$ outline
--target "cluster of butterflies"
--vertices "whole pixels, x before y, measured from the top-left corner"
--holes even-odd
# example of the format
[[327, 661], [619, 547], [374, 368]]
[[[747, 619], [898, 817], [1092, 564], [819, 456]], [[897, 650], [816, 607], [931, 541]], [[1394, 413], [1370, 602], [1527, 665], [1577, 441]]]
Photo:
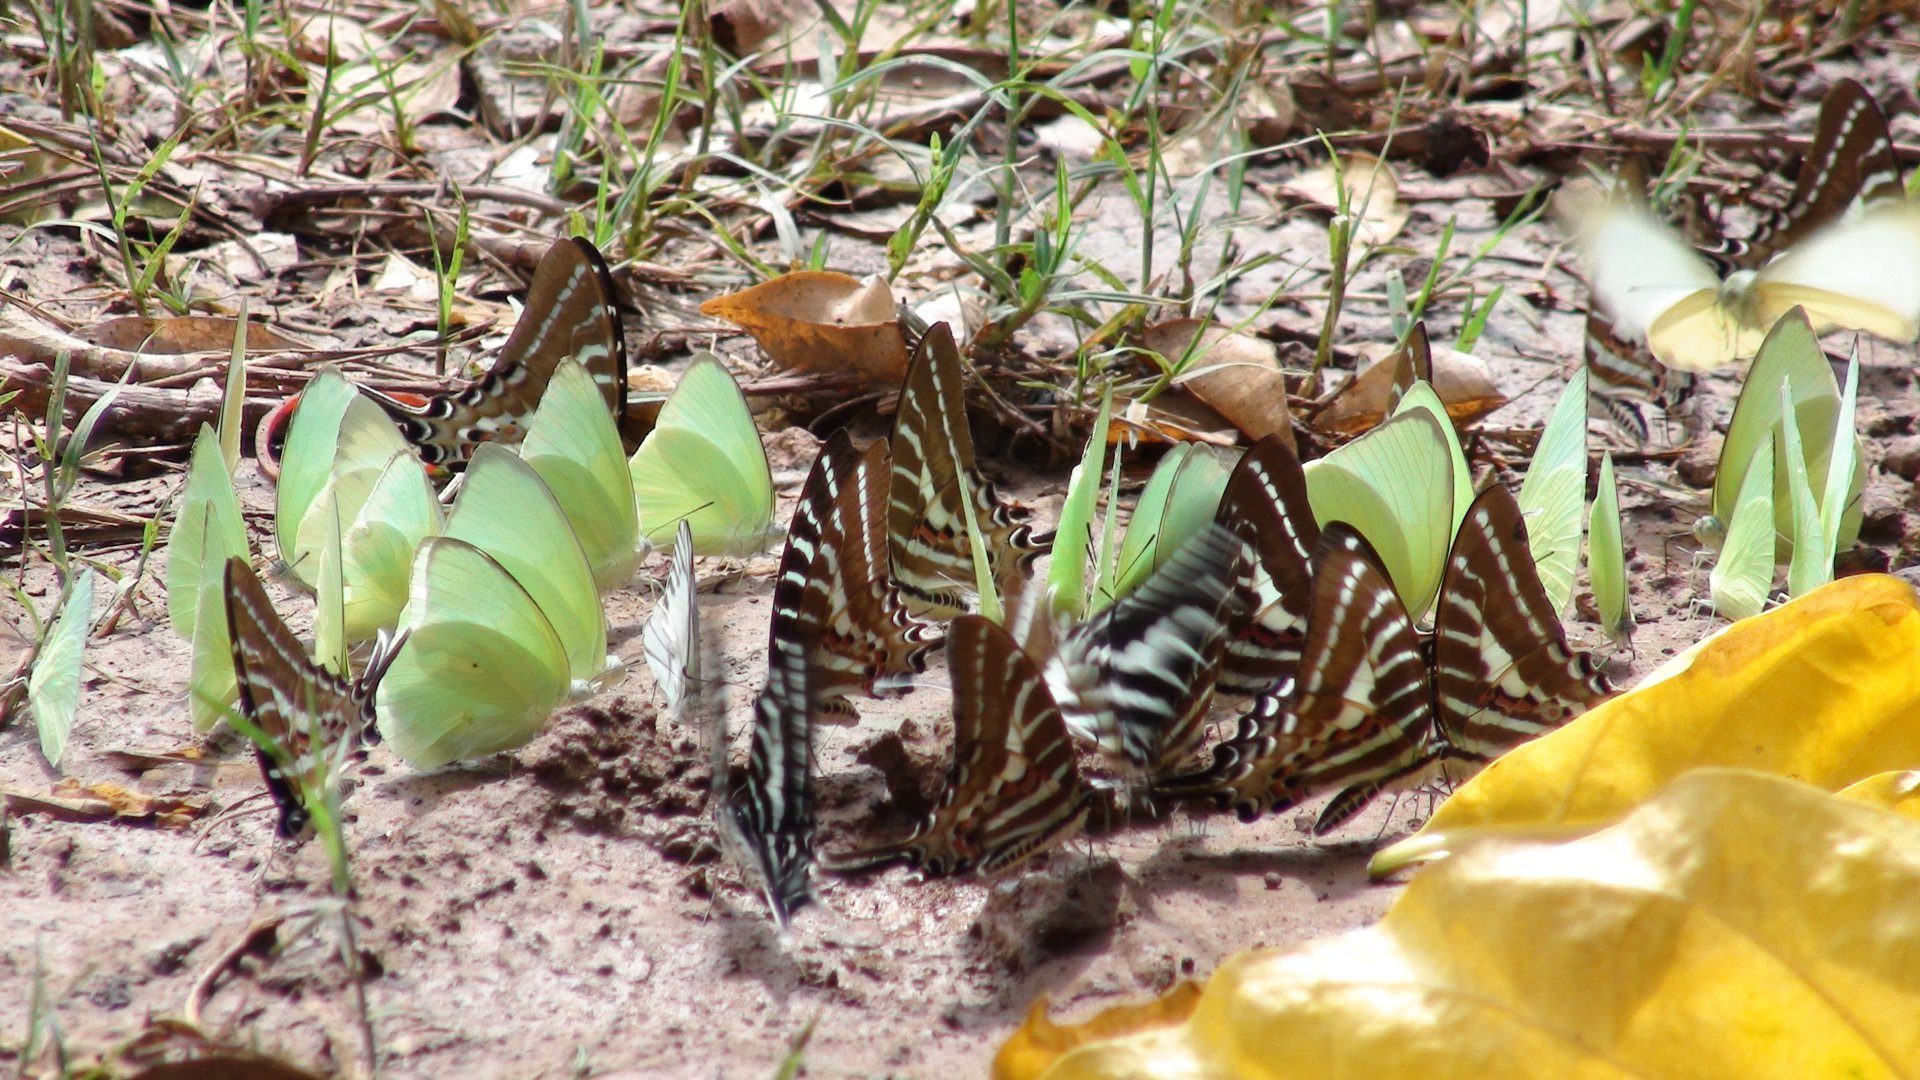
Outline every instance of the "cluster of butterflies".
[[[779, 922], [808, 899], [816, 829], [811, 777], [813, 725], [844, 714], [852, 696], [900, 692], [944, 630], [952, 692], [953, 754], [934, 808], [905, 838], [819, 857], [826, 870], [848, 874], [903, 861], [932, 874], [1003, 872], [1077, 834], [1098, 835], [1179, 805], [1231, 808], [1247, 819], [1334, 791], [1317, 829], [1335, 829], [1382, 791], [1458, 774], [1587, 709], [1612, 692], [1591, 657], [1568, 646], [1556, 609], [1567, 601], [1581, 528], [1576, 519], [1549, 559], [1530, 546], [1524, 501], [1497, 483], [1475, 492], [1451, 420], [1426, 382], [1409, 385], [1390, 421], [1304, 468], [1280, 437], [1268, 437], [1236, 457], [1191, 444], [1163, 456], [1117, 538], [1119, 461], [1105, 469], [1105, 408], [1067, 493], [1044, 584], [1025, 577], [1047, 539], [1028, 532], [978, 475], [964, 418], [959, 350], [944, 325], [930, 329], [914, 354], [892, 437], [859, 452], [844, 432], [830, 438], [803, 487], [776, 580], [767, 679], [754, 704], [751, 753], [744, 771], [727, 769], [723, 727], [712, 744], [723, 847], [756, 875]], [[672, 683], [696, 694], [697, 627], [688, 566], [675, 565], [659, 653]], [[1562, 405], [1576, 466], [1540, 471], [1542, 498], [1579, 513], [1585, 478], [1583, 391]], [[1237, 730], [1205, 752], [1210, 717], [1237, 707]], [[1566, 566], [1561, 596], [1552, 600], [1536, 562]], [[1094, 523], [1103, 478], [1110, 484], [1104, 525]]]
[[1592, 294], [1585, 353], [1595, 384], [1596, 405], [1644, 441], [1648, 430], [1639, 402], [1676, 404], [1690, 392], [1692, 374], [1755, 356], [1766, 337], [1791, 308], [1800, 307], [1815, 333], [1852, 328], [1904, 343], [1920, 338], [1920, 205], [1906, 196], [1885, 113], [1858, 82], [1842, 78], [1824, 96], [1813, 136], [1786, 201], [1764, 213], [1748, 237], [1719, 236], [1697, 250], [1648, 209], [1638, 185], [1620, 179], [1567, 185], [1556, 206], [1563, 224], [1575, 241]]
[[[702, 660], [694, 556], [754, 554], [779, 538], [768, 460], [739, 389], [718, 359], [697, 357], [630, 458], [620, 436], [627, 367], [614, 290], [599, 254], [583, 240], [558, 242], [538, 267], [523, 316], [490, 375], [461, 391], [412, 407], [322, 371], [303, 394], [285, 443], [273, 534], [285, 574], [318, 598], [312, 650], [285, 626], [257, 576], [219, 431], [201, 431], [169, 541], [169, 621], [192, 644], [191, 706], [197, 726], [237, 716], [259, 734], [262, 768], [289, 836], [303, 828], [311, 799], [354, 743], [383, 737], [417, 768], [510, 750], [535, 736], [555, 707], [602, 687], [621, 665], [609, 655], [601, 596], [629, 582], [646, 553], [673, 540], [666, 584], [642, 634], [645, 657], [675, 717], [710, 712], [714, 809], [723, 847], [756, 877], [780, 923], [808, 898], [816, 826], [811, 784], [814, 724], [846, 721], [855, 697], [903, 694], [944, 639], [953, 691], [953, 758], [933, 811], [905, 838], [819, 857], [835, 873], [909, 861], [930, 873], [1000, 873], [1078, 833], [1099, 834], [1183, 804], [1256, 816], [1332, 792], [1315, 831], [1335, 829], [1383, 791], [1458, 776], [1612, 693], [1593, 659], [1569, 646], [1559, 620], [1572, 598], [1583, 530], [1593, 598], [1608, 636], [1623, 642], [1632, 626], [1611, 457], [1583, 521], [1589, 372], [1610, 392], [1656, 381], [1622, 371], [1696, 370], [1755, 353], [1699, 535], [1722, 549], [1711, 579], [1715, 606], [1738, 618], [1764, 605], [1780, 561], [1795, 593], [1831, 576], [1834, 551], [1856, 532], [1863, 465], [1852, 429], [1857, 369], [1842, 393], [1814, 335], [1840, 325], [1911, 340], [1920, 324], [1920, 241], [1877, 106], [1850, 82], [1835, 89], [1789, 206], [1733, 256], [1744, 268], [1725, 282], [1630, 197], [1572, 194], [1565, 203], [1595, 290], [1588, 359], [1549, 420], [1518, 496], [1496, 482], [1476, 489], [1451, 416], [1426, 381], [1404, 380], [1388, 420], [1304, 467], [1277, 437], [1235, 456], [1189, 444], [1165, 454], [1120, 530], [1118, 454], [1108, 469], [1105, 404], [1051, 537], [1035, 536], [978, 472], [966, 420], [960, 348], [943, 324], [916, 346], [890, 437], [860, 449], [844, 431], [827, 440], [800, 493], [775, 579], [767, 674], [751, 708], [750, 754], [739, 769]], [[1238, 720], [1209, 746], [1210, 720], [1226, 710]], [[450, 466], [458, 476], [438, 493], [429, 475]], [[1036, 558], [1050, 551], [1045, 580], [1029, 581]], [[356, 677], [349, 650], [372, 639]]]
[[[335, 369], [322, 370], [303, 392], [286, 438], [275, 501], [274, 538], [284, 576], [316, 595], [315, 648], [303, 648], [273, 609], [255, 572], [228, 461], [212, 427], [200, 432], [167, 546], [170, 625], [192, 643], [190, 706], [197, 728], [239, 712], [262, 735], [261, 763], [280, 809], [282, 832], [298, 833], [308, 817], [299, 792], [329, 774], [326, 756], [381, 737], [415, 767], [430, 768], [518, 747], [537, 734], [555, 707], [603, 686], [621, 667], [609, 654], [602, 595], [630, 580], [647, 550], [686, 525], [700, 554], [759, 551], [774, 535], [772, 482], [763, 448], [739, 387], [717, 358], [699, 357], [661, 407], [656, 426], [629, 459], [616, 422], [626, 400], [626, 362], [614, 288], [597, 250], [578, 239], [557, 242], [538, 266], [523, 316], [489, 376], [418, 409], [353, 386]], [[465, 465], [444, 494], [433, 490], [430, 466]], [[359, 677], [349, 678], [349, 648], [375, 640]]]

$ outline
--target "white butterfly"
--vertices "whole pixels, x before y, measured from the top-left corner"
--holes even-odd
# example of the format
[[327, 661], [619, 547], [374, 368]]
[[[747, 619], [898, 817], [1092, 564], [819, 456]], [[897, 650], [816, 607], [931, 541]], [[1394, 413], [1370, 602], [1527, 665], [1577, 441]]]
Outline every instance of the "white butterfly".
[[1920, 337], [1920, 203], [1888, 198], [1816, 231], [1757, 270], [1738, 270], [1722, 281], [1708, 262], [1639, 200], [1618, 188], [1584, 181], [1569, 185], [1558, 198], [1557, 211], [1579, 248], [1595, 306], [1611, 319], [1616, 333], [1630, 342], [1645, 342], [1660, 362], [1681, 370], [1702, 371], [1752, 356], [1776, 320], [1796, 305], [1805, 308], [1817, 334], [1836, 328], [1856, 329], [1905, 343]]

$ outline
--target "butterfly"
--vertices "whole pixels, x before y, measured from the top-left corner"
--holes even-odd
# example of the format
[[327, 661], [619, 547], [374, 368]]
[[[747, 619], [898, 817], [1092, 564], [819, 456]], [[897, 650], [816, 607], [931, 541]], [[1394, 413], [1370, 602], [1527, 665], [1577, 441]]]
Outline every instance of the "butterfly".
[[[1877, 102], [1853, 79], [1841, 79], [1830, 87], [1821, 104], [1812, 144], [1800, 162], [1791, 196], [1744, 239], [1726, 238], [1709, 254], [1726, 268], [1754, 270], [1810, 235], [1867, 206], [1904, 198], [1887, 121]], [[1658, 364], [1647, 350], [1644, 337], [1620, 333], [1605, 314], [1597, 310], [1589, 314], [1585, 344], [1586, 363], [1594, 378], [1594, 401], [1618, 427], [1645, 443], [1649, 433], [1646, 419], [1636, 402], [1654, 401], [1671, 410], [1692, 393], [1693, 375]]]
[[430, 768], [518, 747], [537, 734], [552, 711], [571, 696], [590, 692], [608, 669], [605, 619], [586, 557], [560, 509], [532, 468], [505, 447], [482, 446], [474, 454], [443, 534], [423, 542], [412, 564], [409, 598], [398, 625], [410, 635], [377, 690], [376, 705], [381, 730], [398, 754], [418, 768]]
[[511, 443], [521, 440], [559, 362], [569, 358], [589, 372], [611, 417], [624, 413], [627, 363], [616, 289], [601, 253], [585, 238], [556, 240], [537, 265], [521, 316], [489, 373], [463, 389], [431, 399], [424, 407], [414, 407], [382, 394], [371, 394], [428, 465], [446, 465], [467, 461], [477, 444], [492, 441]]
[[236, 696], [223, 608], [221, 575], [229, 557], [247, 558], [250, 549], [237, 495], [222, 455], [218, 436], [211, 426], [203, 425], [196, 439], [189, 463], [188, 479], [177, 500], [167, 542], [166, 586], [169, 621], [177, 635], [191, 643], [189, 712], [196, 730], [210, 730]]
[[958, 615], [949, 626], [947, 644], [953, 690], [954, 750], [946, 781], [935, 808], [908, 839], [826, 859], [828, 869], [844, 874], [900, 861], [912, 862], [935, 876], [974, 871], [986, 876], [1002, 873], [1064, 841], [1084, 825], [1092, 807], [1093, 793], [1082, 784], [1068, 728], [1036, 664], [1003, 628], [980, 615]]
[[1455, 502], [1459, 491], [1472, 491], [1456, 435], [1439, 402], [1416, 394], [1421, 384], [1415, 384], [1391, 419], [1351, 442], [1303, 467], [1313, 516], [1323, 525], [1340, 520], [1352, 525], [1377, 551], [1403, 600], [1416, 618], [1425, 616], [1439, 587], [1447, 548], [1465, 508]]
[[[804, 637], [811, 648], [806, 660], [815, 705], [829, 708], [853, 691], [888, 697], [911, 690], [911, 677], [924, 669], [926, 653], [939, 641], [939, 631], [910, 614], [888, 572], [886, 497], [890, 477], [886, 443], [873, 442], [864, 453], [856, 450], [844, 429], [830, 436], [810, 471], [792, 519], [775, 582], [772, 648], [779, 652], [784, 642]], [[805, 635], [795, 633], [796, 623], [805, 625]]]
[[596, 585], [602, 593], [624, 585], [634, 574], [642, 553], [632, 478], [617, 426], [586, 369], [568, 357], [555, 367], [519, 453], [540, 477], [564, 513], [592, 568]]
[[1182, 763], [1204, 737], [1202, 722], [1213, 698], [1222, 655], [1250, 615], [1251, 568], [1246, 545], [1230, 530], [1211, 524], [1181, 547], [1137, 589], [1065, 633], [1044, 668], [1048, 686], [1075, 737], [1096, 746], [1132, 774], [1156, 775]]
[[983, 530], [1001, 595], [1013, 595], [1044, 545], [999, 497], [977, 468], [962, 388], [963, 365], [954, 335], [946, 323], [935, 323], [920, 340], [908, 367], [889, 445], [892, 461], [888, 521], [893, 575], [909, 601], [933, 616], [946, 617], [966, 610], [960, 583], [974, 581], [963, 499], [971, 500], [975, 519]]
[[1617, 647], [1629, 643], [1634, 626], [1626, 577], [1626, 563], [1618, 491], [1611, 455], [1603, 454], [1587, 535], [1590, 587], [1603, 631]]
[[1589, 376], [1583, 368], [1571, 376], [1537, 443], [1517, 497], [1528, 526], [1529, 545], [1551, 609], [1557, 613], [1564, 610], [1572, 597], [1575, 571], [1579, 557], [1587, 459], [1586, 448]]
[[406, 597], [408, 567], [420, 541], [439, 532], [444, 517], [420, 460], [388, 417], [334, 367], [319, 372], [301, 395], [281, 456], [281, 470], [275, 493], [275, 536], [282, 563], [309, 590], [318, 585], [319, 554], [329, 530], [338, 522], [341, 534], [341, 574], [346, 606], [347, 640], [361, 641], [394, 624]]
[[[731, 738], [724, 711], [717, 710], [711, 736], [713, 776], [712, 796], [718, 839], [728, 859], [757, 878], [775, 920], [784, 931], [794, 910], [808, 902], [815, 816], [810, 774], [812, 722], [821, 705], [814, 680], [814, 658], [822, 624], [803, 579], [792, 585], [784, 570], [776, 580], [767, 678], [753, 704], [748, 765], [743, 773], [733, 773], [727, 761]], [[787, 553], [813, 543], [809, 529], [797, 522], [788, 532]]]
[[683, 722], [701, 681], [699, 616], [694, 587], [695, 583], [690, 525], [683, 518], [669, 560], [668, 575], [659, 599], [642, 627], [644, 657], [674, 723]]
[[229, 557], [223, 568], [224, 616], [230, 644], [230, 657], [243, 715], [268, 741], [255, 749], [265, 783], [279, 811], [279, 834], [291, 838], [303, 832], [310, 818], [305, 800], [318, 790], [323, 778], [357, 743], [377, 737], [373, 724], [373, 695], [395, 653], [389, 641], [379, 644], [359, 678], [349, 680], [314, 662], [301, 642], [281, 618], [245, 558]]
[[1131, 593], [1172, 558], [1189, 539], [1204, 530], [1216, 516], [1233, 460], [1209, 445], [1182, 442], [1169, 449], [1156, 466], [1133, 507], [1120, 548], [1113, 561], [1111, 599], [1119, 599]]
[[1217, 693], [1227, 698], [1262, 695], [1295, 672], [1305, 631], [1312, 583], [1311, 559], [1320, 531], [1308, 495], [1305, 476], [1294, 452], [1280, 436], [1270, 434], [1245, 451], [1228, 479], [1214, 519], [1242, 540], [1254, 555], [1247, 587], [1250, 615], [1245, 628], [1228, 643], [1221, 664]]
[[1823, 108], [1820, 134], [1804, 162], [1793, 198], [1744, 251], [1726, 279], [1629, 192], [1578, 184], [1564, 188], [1557, 208], [1581, 252], [1596, 309], [1610, 322], [1613, 336], [1630, 344], [1645, 342], [1653, 358], [1670, 367], [1701, 372], [1752, 355], [1773, 323], [1793, 305], [1805, 307], [1817, 333], [1840, 327], [1863, 330], [1894, 340], [1910, 341], [1920, 334], [1920, 208], [1901, 198], [1883, 120], [1876, 107], [1860, 107], [1865, 92], [1841, 91], [1831, 109]]
[[628, 468], [642, 536], [650, 544], [663, 544], [683, 518], [691, 524], [695, 555], [745, 556], [759, 552], [778, 532], [772, 522], [774, 496], [770, 470], [760, 435], [736, 381], [716, 356], [705, 352], [695, 356], [662, 406], [655, 426], [628, 461]]
[[1208, 799], [1250, 820], [1267, 810], [1289, 807], [1323, 790], [1337, 792], [1314, 826], [1317, 835], [1336, 828], [1389, 786], [1407, 782], [1443, 761], [1478, 764], [1583, 712], [1612, 692], [1590, 657], [1569, 649], [1526, 550], [1526, 524], [1511, 493], [1496, 484], [1475, 498], [1449, 553], [1430, 651], [1364, 536], [1341, 522], [1326, 527], [1318, 543], [1306, 639], [1295, 679], [1256, 701], [1206, 769], [1156, 783], [1153, 793], [1168, 799]]

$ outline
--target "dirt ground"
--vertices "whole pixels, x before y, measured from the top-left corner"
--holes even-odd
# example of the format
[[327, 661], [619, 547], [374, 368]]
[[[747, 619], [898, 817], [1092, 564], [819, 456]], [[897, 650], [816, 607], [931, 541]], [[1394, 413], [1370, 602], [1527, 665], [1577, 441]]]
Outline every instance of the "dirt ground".
[[[345, 831], [358, 895], [353, 907], [381, 1073], [401, 1077], [770, 1076], [807, 1027], [806, 1076], [978, 1075], [1039, 994], [1069, 1018], [1160, 992], [1249, 946], [1290, 944], [1370, 923], [1391, 904], [1400, 886], [1366, 881], [1370, 852], [1419, 824], [1423, 803], [1377, 804], [1330, 839], [1307, 834], [1317, 804], [1248, 825], [1223, 816], [1180, 818], [1092, 844], [1080, 840], [1002, 881], [924, 880], [901, 868], [854, 881], [815, 875], [816, 901], [778, 936], [759, 898], [717, 858], [707, 804], [707, 763], [699, 732], [671, 727], [658, 712], [638, 640], [656, 564], [608, 602], [611, 647], [631, 665], [621, 685], [556, 715], [532, 745], [483, 763], [418, 774], [378, 746], [353, 768]], [[54, 1022], [68, 1054], [86, 1060], [171, 1017], [325, 1073], [358, 1071], [362, 1031], [331, 925], [326, 861], [318, 844], [277, 841], [253, 757], [234, 736], [194, 737], [183, 698], [189, 647], [168, 629], [158, 550], [119, 620], [89, 645], [81, 715], [60, 769], [44, 763], [30, 722], [0, 726], [0, 791], [45, 797], [62, 778], [189, 800], [183, 822], [76, 820], [14, 797], [0, 823], [0, 1062], [30, 1076], [58, 1073], [49, 1058], [18, 1059], [32, 1025]], [[1704, 608], [1707, 570], [1690, 537], [1739, 380], [1730, 369], [1704, 377], [1694, 401], [1706, 433], [1670, 449], [1637, 450], [1595, 420], [1588, 446], [1617, 452], [1638, 635], [1617, 655], [1600, 635], [1582, 585], [1570, 635], [1605, 656], [1623, 686], [1723, 623]], [[1580, 354], [1584, 288], [1562, 265], [1563, 237], [1545, 220], [1518, 225], [1475, 270], [1476, 288], [1507, 287], [1476, 348], [1511, 403], [1467, 431], [1469, 456], [1510, 481]], [[943, 775], [951, 730], [943, 665], [937, 658], [915, 692], [895, 702], [862, 702], [859, 724], [822, 731], [815, 751], [825, 850], [900, 835]], [[1283, 342], [1313, 339], [1325, 307], [1326, 227], [1280, 193], [1313, 162], [1298, 152], [1254, 158], [1232, 259], [1276, 258], [1229, 283], [1215, 316]], [[1511, 176], [1470, 169], [1442, 175], [1396, 161], [1411, 221], [1395, 252], [1367, 263], [1350, 284], [1338, 339], [1344, 347], [1389, 341], [1388, 276], [1418, 285], [1450, 221], [1454, 259], [1493, 238]], [[1863, 339], [1860, 426], [1870, 467], [1861, 544], [1848, 565], [1901, 568], [1912, 562], [1911, 488], [1920, 460], [1912, 350]], [[343, 266], [369, 270], [379, 255], [302, 234], [306, 258], [259, 287], [280, 323], [338, 347], [380, 344], [433, 323], [426, 304], [324, 287]], [[83, 325], [123, 308], [97, 246], [70, 230], [0, 226], [0, 288]], [[1884, 92], [1898, 143], [1920, 138], [1910, 79], [1913, 27], [1899, 23], [1880, 51], [1827, 59], [1772, 88], [1786, 104], [1769, 113], [1722, 94], [1701, 116], [1808, 132], [1824, 80], [1852, 72]], [[702, 627], [721, 641], [736, 733], [763, 673], [773, 558], [701, 565]], [[676, 368], [694, 345], [712, 342], [742, 376], [778, 376], [748, 340], [690, 312], [701, 298], [745, 279], [709, 265], [672, 289], [626, 277], [648, 319], [629, 336], [639, 356]], [[979, 414], [987, 470], [1045, 526], [1057, 515], [1068, 460], [1031, 440], [1012, 446]], [[180, 483], [181, 444], [84, 479], [75, 501], [150, 517]], [[758, 399], [786, 516], [817, 439], [785, 422], [823, 411], [771, 396]], [[1082, 254], [1125, 265], [1145, 226], [1118, 190], [1105, 190], [1080, 207]], [[805, 223], [800, 236], [833, 235], [833, 266], [857, 273], [884, 268], [887, 225]], [[256, 551], [271, 551], [272, 490], [248, 458], [238, 477]], [[1, 565], [43, 614], [59, 589], [46, 558], [13, 550]], [[1051, 314], [1033, 321], [1017, 344], [1027, 356], [1071, 354], [1078, 330]], [[931, 255], [899, 284], [908, 301], [934, 296], [956, 272]], [[0, 672], [13, 670], [29, 621], [11, 600], [1, 602]], [[119, 537], [86, 546], [88, 559], [131, 573], [138, 544]], [[885, 420], [865, 401], [832, 416], [864, 438], [882, 435]], [[0, 413], [10, 457], [24, 463], [32, 416]], [[1457, 296], [1431, 313], [1448, 342], [1465, 317]], [[993, 223], [978, 216], [954, 224], [961, 240], [989, 243]], [[276, 585], [274, 597], [303, 631], [312, 607]], [[0, 483], [5, 511], [23, 505], [18, 465]], [[431, 369], [424, 353], [384, 361], [419, 378]], [[1042, 139], [1036, 155], [1078, 152]], [[497, 292], [474, 304], [505, 313]]]

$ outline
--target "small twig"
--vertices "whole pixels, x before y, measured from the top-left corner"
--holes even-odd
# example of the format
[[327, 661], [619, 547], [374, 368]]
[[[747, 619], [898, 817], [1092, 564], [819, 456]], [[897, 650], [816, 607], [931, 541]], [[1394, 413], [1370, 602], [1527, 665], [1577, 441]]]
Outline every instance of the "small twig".
[[211, 997], [215, 984], [221, 976], [247, 954], [255, 952], [264, 944], [270, 944], [285, 916], [275, 914], [257, 920], [248, 927], [237, 942], [219, 956], [195, 978], [183, 1010], [184, 1016], [190, 1024], [197, 1028], [204, 1026], [201, 1016], [204, 1005]]

